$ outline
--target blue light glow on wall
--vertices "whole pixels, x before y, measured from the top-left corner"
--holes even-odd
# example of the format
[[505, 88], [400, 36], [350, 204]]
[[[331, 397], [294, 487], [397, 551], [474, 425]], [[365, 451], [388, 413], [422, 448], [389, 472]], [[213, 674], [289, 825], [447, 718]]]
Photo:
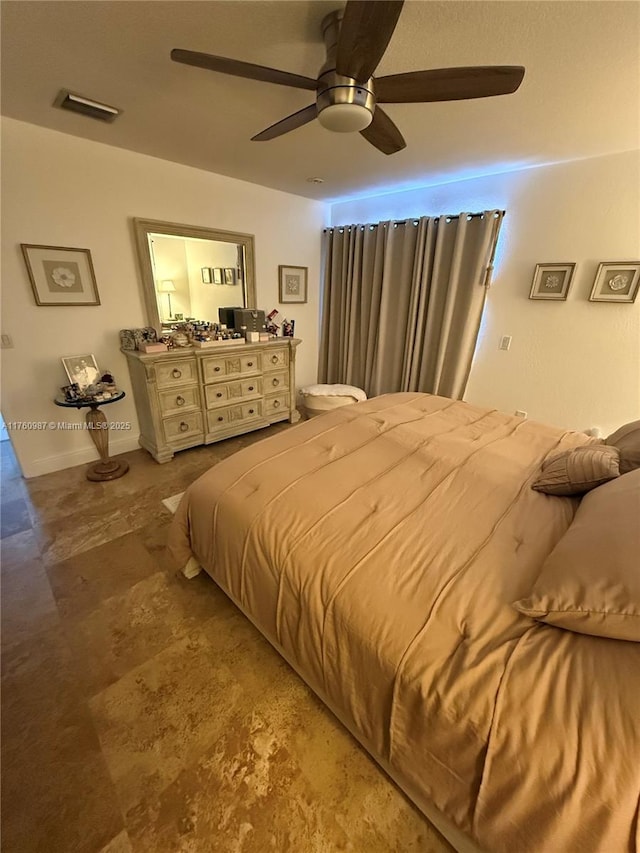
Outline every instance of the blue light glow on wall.
[[465, 181], [469, 181], [538, 167], [551, 164], [536, 163], [531, 160], [507, 161], [480, 166], [472, 166], [457, 169], [453, 172], [447, 172], [439, 174], [425, 173], [421, 176], [413, 176], [410, 182], [384, 183], [368, 185], [366, 192], [326, 199], [326, 203], [332, 205], [368, 199], [413, 192]]

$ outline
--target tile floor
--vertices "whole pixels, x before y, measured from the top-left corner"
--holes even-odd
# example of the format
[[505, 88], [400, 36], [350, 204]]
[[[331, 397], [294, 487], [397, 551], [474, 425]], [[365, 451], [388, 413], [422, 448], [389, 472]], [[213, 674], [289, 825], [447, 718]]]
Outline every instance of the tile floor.
[[161, 501], [183, 489], [216, 461], [289, 425], [276, 425], [267, 430], [181, 453], [169, 464], [159, 466], [142, 450], [125, 454], [131, 471], [111, 484], [86, 481], [84, 466], [23, 481], [7, 440], [1, 443], [2, 457], [2, 852], [7, 853], [335, 853], [443, 853], [451, 849], [204, 573], [189, 582], [167, 565], [163, 546], [171, 518]]

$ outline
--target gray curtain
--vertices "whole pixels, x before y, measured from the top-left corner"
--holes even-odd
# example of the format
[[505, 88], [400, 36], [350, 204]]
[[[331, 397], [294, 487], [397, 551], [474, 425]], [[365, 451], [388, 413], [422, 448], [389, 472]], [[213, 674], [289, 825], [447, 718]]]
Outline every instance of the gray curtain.
[[323, 236], [324, 298], [319, 370], [319, 382], [348, 384], [363, 388], [369, 396], [396, 391], [422, 391], [460, 399], [464, 394], [478, 334], [503, 211], [485, 211], [481, 214], [462, 213], [456, 217], [425, 217], [405, 222], [382, 222], [376, 225], [355, 225], [326, 229]]

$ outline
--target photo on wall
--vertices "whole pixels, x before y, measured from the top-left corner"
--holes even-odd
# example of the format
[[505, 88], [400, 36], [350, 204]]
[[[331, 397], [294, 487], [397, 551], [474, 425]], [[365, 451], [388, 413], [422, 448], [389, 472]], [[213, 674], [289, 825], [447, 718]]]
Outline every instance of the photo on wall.
[[529, 299], [540, 300], [566, 300], [575, 269], [576, 263], [551, 263], [536, 265], [533, 281], [529, 295]]
[[25, 261], [36, 304], [40, 306], [83, 306], [99, 305], [100, 301], [90, 251], [86, 249], [27, 244], [20, 244]]
[[640, 261], [628, 262], [604, 262], [599, 265], [589, 299], [591, 301], [633, 303], [637, 297], [640, 281]]
[[307, 279], [308, 267], [302, 267], [279, 265], [279, 301], [282, 303], [307, 303]]

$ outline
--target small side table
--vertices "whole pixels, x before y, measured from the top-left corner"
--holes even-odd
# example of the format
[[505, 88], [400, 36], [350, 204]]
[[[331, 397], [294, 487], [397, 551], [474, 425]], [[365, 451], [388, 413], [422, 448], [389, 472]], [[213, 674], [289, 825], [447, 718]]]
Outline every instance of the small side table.
[[67, 408], [88, 408], [86, 415], [86, 422], [90, 436], [100, 455], [100, 461], [89, 465], [86, 476], [91, 481], [107, 481], [116, 479], [123, 476], [129, 469], [129, 462], [111, 459], [108, 452], [109, 432], [106, 415], [100, 410], [99, 406], [119, 401], [125, 397], [125, 392], [123, 391], [108, 399], [100, 401], [79, 401], [75, 402], [57, 398], [53, 401], [56, 405]]

